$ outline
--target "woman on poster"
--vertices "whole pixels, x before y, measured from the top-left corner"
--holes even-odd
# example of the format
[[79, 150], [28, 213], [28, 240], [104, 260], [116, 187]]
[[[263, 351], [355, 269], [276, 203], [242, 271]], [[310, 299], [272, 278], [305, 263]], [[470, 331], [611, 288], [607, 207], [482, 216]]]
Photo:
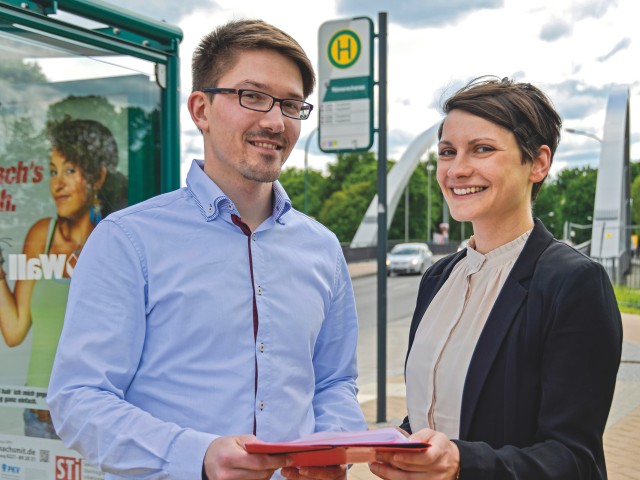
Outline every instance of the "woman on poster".
[[[31, 329], [32, 342], [26, 386], [47, 389], [54, 357], [63, 323], [70, 280], [75, 264], [85, 242], [97, 223], [111, 211], [126, 205], [126, 178], [115, 170], [118, 160], [117, 145], [109, 129], [94, 120], [77, 120], [67, 116], [62, 120], [48, 123], [47, 135], [52, 145], [49, 167], [50, 179], [50, 192], [56, 206], [57, 216], [43, 218], [34, 223], [24, 239], [22, 264], [39, 265], [41, 269], [38, 280], [33, 278], [33, 267], [20, 269], [25, 276], [17, 278], [12, 292], [7, 280], [7, 255], [0, 254], [0, 313], [0, 330], [7, 345], [13, 347], [21, 344]], [[57, 438], [47, 410], [25, 409], [25, 435], [46, 438]], [[57, 267], [53, 269], [41, 268], [44, 260]]]

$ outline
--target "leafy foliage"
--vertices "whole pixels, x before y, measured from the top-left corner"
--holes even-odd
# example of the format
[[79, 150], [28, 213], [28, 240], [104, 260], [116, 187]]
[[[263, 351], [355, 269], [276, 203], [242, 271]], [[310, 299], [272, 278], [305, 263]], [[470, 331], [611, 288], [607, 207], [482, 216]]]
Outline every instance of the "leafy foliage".
[[[378, 164], [375, 154], [371, 152], [341, 154], [337, 155], [337, 161], [328, 167], [329, 175], [323, 176], [319, 171], [307, 170], [307, 214], [316, 218], [337, 234], [341, 242], [350, 243], [370, 203], [377, 191]], [[426, 164], [421, 163], [411, 177], [409, 184], [409, 238], [426, 240], [429, 230], [427, 225], [428, 217], [427, 213], [429, 176]], [[279, 179], [290, 197], [295, 208], [304, 212], [304, 171], [290, 166], [282, 172]], [[442, 217], [442, 195], [432, 172], [431, 185], [431, 233], [436, 232]], [[403, 196], [398, 205], [389, 233], [390, 239], [400, 239], [405, 237], [405, 197]], [[388, 163], [388, 171], [394, 166], [395, 162], [391, 159]], [[433, 156], [430, 161], [435, 162]]]
[[[317, 171], [309, 170], [307, 174], [307, 198], [308, 214], [316, 218], [337, 234], [341, 242], [347, 243], [351, 241], [372, 199], [377, 191], [377, 162], [374, 152], [339, 154], [336, 162], [330, 165], [326, 176]], [[534, 216], [539, 217], [557, 238], [565, 238], [565, 231], [573, 243], [578, 244], [590, 239], [598, 170], [589, 166], [561, 170], [557, 176], [546, 180], [533, 207]], [[388, 235], [390, 240], [404, 240], [407, 235], [410, 240], [427, 241], [429, 233], [439, 232], [438, 226], [443, 220], [443, 197], [432, 170], [430, 183], [427, 162], [420, 162], [409, 182], [409, 199], [408, 232], [405, 232], [405, 220], [406, 200], [403, 193], [398, 204]], [[304, 171], [291, 167], [282, 172], [280, 180], [291, 198], [295, 208], [302, 211], [304, 204]], [[631, 171], [632, 182], [631, 187], [632, 205], [639, 206], [632, 209], [632, 220], [635, 225], [640, 225], [640, 165], [632, 162]], [[462, 224], [449, 217], [449, 236], [451, 242], [457, 242], [472, 235], [472, 228], [469, 223]], [[431, 229], [428, 224], [428, 207], [429, 203], [431, 207]], [[431, 154], [428, 162], [435, 166], [435, 155]], [[388, 161], [389, 169], [393, 168], [394, 162]], [[429, 202], [429, 184], [432, 189]]]
[[314, 218], [318, 218], [321, 209], [323, 205], [324, 195], [326, 188], [327, 179], [318, 171], [309, 169], [307, 173], [307, 199], [306, 201], [307, 207], [305, 212], [305, 174], [303, 170], [290, 167], [282, 170], [279, 180], [286, 190], [294, 206], [299, 210]]
[[0, 78], [1, 80], [10, 84], [16, 84], [21, 85], [33, 83], [45, 83], [47, 79], [40, 66], [36, 63], [24, 62], [17, 59], [3, 59], [0, 63]]
[[594, 207], [597, 176], [597, 169], [590, 167], [579, 167], [571, 169], [563, 169], [556, 177], [545, 182], [534, 205], [534, 212], [547, 226], [556, 238], [564, 238], [566, 233], [571, 241], [576, 244], [589, 240], [591, 236], [591, 226]]
[[349, 242], [353, 238], [360, 223], [373, 196], [371, 184], [368, 182], [361, 182], [346, 186], [340, 191], [335, 191], [324, 203], [318, 220], [332, 230], [338, 237], [341, 242]]

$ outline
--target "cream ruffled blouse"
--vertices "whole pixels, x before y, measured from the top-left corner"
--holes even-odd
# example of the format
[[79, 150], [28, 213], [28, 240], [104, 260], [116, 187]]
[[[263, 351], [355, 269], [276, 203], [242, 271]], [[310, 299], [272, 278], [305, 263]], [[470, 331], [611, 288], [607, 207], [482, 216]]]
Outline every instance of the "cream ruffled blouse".
[[531, 231], [530, 230], [518, 238], [483, 255], [475, 250], [475, 244], [472, 237], [467, 245], [467, 256], [456, 264], [450, 276], [431, 302], [417, 330], [406, 366], [407, 407], [411, 427], [414, 432], [426, 427], [442, 432], [452, 439], [459, 438], [460, 416], [463, 389], [468, 368], [476, 344], [491, 310], [515, 262], [522, 251]]

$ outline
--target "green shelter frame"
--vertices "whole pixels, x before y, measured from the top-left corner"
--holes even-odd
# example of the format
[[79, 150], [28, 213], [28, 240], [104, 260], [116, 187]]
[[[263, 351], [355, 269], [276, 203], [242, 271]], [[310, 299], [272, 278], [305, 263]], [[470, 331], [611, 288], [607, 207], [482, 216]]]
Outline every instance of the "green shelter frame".
[[[73, 43], [155, 63], [157, 80], [161, 90], [160, 115], [161, 140], [158, 191], [146, 191], [144, 197], [178, 188], [180, 181], [180, 144], [179, 103], [180, 99], [179, 62], [179, 44], [183, 37], [182, 29], [97, 0], [0, 0], [0, 20], [23, 29], [66, 40]], [[79, 17], [108, 25], [102, 28], [90, 29], [52, 18], [59, 10]]]

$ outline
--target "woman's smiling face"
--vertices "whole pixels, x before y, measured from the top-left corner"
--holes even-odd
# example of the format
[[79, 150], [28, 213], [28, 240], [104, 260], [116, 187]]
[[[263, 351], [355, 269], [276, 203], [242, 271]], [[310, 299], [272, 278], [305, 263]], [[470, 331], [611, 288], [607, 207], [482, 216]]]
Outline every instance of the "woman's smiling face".
[[51, 152], [49, 169], [50, 173], [50, 189], [57, 208], [58, 216], [65, 218], [74, 219], [88, 213], [91, 203], [91, 199], [89, 193], [90, 188], [85, 178], [81, 169], [76, 165], [65, 158], [55, 147]]
[[455, 108], [445, 118], [438, 147], [437, 179], [453, 216], [457, 221], [471, 221], [474, 225], [474, 229], [482, 224], [494, 229], [514, 215], [530, 215], [531, 207], [532, 169], [535, 162], [521, 162], [522, 154], [513, 133], [502, 127], [480, 117]]

